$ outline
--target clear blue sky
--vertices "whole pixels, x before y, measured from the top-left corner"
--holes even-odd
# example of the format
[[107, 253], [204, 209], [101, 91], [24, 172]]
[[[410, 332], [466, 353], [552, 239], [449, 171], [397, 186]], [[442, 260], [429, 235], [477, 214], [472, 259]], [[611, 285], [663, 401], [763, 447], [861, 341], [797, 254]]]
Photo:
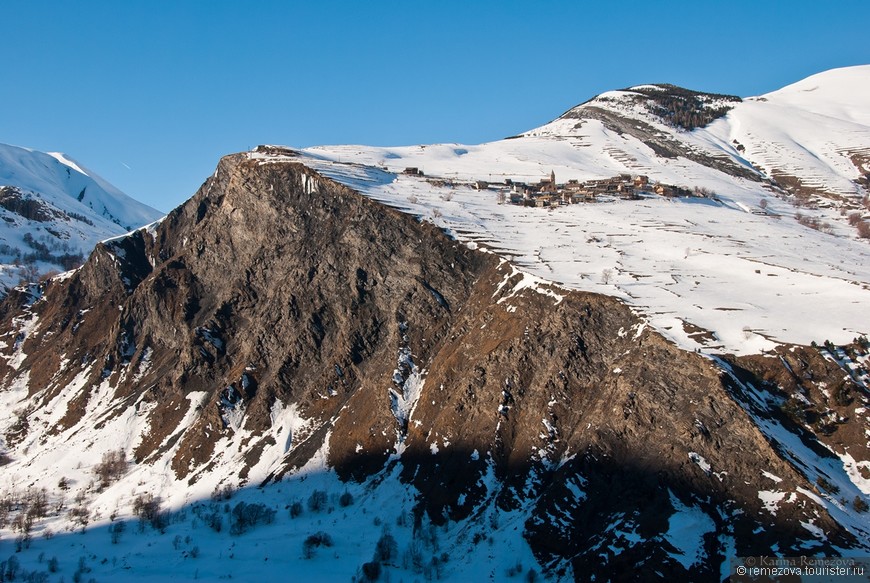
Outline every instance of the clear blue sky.
[[668, 82], [695, 89], [748, 96], [765, 93], [828, 68], [870, 63], [870, 44], [867, 40], [870, 2], [864, 1], [596, 1], [328, 1], [165, 1], [111, 0], [45, 1], [7, 0], [0, 4], [0, 142], [67, 153], [134, 197], [165, 211], [186, 200], [213, 170], [220, 156], [266, 143], [300, 146], [342, 143], [393, 145], [441, 142], [479, 143], [508, 136], [544, 123], [602, 91], [648, 82]]

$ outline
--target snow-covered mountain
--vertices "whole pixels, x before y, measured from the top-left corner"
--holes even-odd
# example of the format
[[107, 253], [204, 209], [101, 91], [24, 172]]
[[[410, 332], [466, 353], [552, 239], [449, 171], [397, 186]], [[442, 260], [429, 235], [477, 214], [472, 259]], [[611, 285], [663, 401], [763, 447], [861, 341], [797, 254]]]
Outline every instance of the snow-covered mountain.
[[577, 147], [591, 146], [598, 156], [604, 151], [614, 171], [648, 173], [670, 183], [728, 188], [709, 169], [774, 184], [803, 199], [806, 204], [824, 203], [826, 198], [834, 198], [851, 208], [866, 194], [866, 180], [870, 170], [870, 125], [866, 104], [870, 98], [870, 65], [827, 71], [766, 95], [746, 98], [698, 93], [665, 85], [649, 85], [609, 92], [572, 109], [553, 122], [524, 135], [562, 138]]
[[845, 205], [853, 207], [867, 191], [861, 187], [870, 170], [866, 159], [870, 146], [870, 133], [866, 103], [870, 97], [870, 65], [839, 69], [821, 73], [767, 95], [745, 98], [701, 93], [666, 85], [643, 85], [624, 90], [607, 92], [570, 110], [552, 122], [511, 139], [474, 146], [454, 144], [387, 148], [348, 146], [311, 148], [312, 152], [400, 171], [406, 166], [417, 166], [430, 175], [467, 179], [504, 179], [536, 180], [554, 171], [560, 181], [605, 177], [621, 173], [646, 174], [668, 184], [705, 187], [715, 191], [758, 190], [759, 185], [786, 178], [773, 186], [809, 195], [815, 188], [821, 197], [846, 198]]
[[48, 271], [65, 271], [82, 263], [97, 242], [129, 231], [156, 220], [162, 213], [133, 199], [64, 154], [41, 152], [0, 143], [0, 258], [0, 292], [22, 281], [33, 281]]
[[[841, 95], [870, 85], [864, 67], [832, 72], [753, 101], [656, 85], [603, 94], [537, 130], [491, 144], [382, 148], [343, 146], [300, 149], [269, 146], [225, 157], [195, 195], [160, 222], [99, 244], [81, 269], [8, 294], [0, 308], [0, 571], [58, 580], [267, 580], [294, 577], [316, 580], [724, 580], [741, 556], [863, 556], [870, 550], [870, 374], [868, 241], [859, 238], [865, 194], [855, 155], [865, 142], [861, 98]], [[854, 124], [854, 132], [802, 129], [786, 118]], [[752, 108], [789, 109], [777, 117]]]
[[[870, 208], [867, 185], [870, 144], [870, 65], [826, 72], [767, 95], [749, 99], [700, 93], [665, 85], [646, 85], [601, 95], [566, 112], [555, 121], [514, 138], [478, 145], [446, 144], [389, 148], [357, 146], [314, 147], [300, 153], [313, 167], [388, 204], [433, 221], [463, 240], [479, 243], [511, 259], [535, 275], [571, 288], [616, 295], [643, 312], [660, 331], [687, 348], [749, 353], [771, 348], [778, 342], [845, 342], [870, 332], [870, 239]], [[613, 177], [622, 174], [648, 176], [649, 184], [638, 201], [599, 197], [608, 204], [584, 204], [545, 209], [507, 205], [505, 180], [535, 183], [553, 172], [558, 183]], [[651, 195], [655, 182], [676, 186], [704, 196], [666, 197]], [[687, 120], [707, 125], [688, 130], [674, 125], [675, 119], [688, 126]], [[418, 168], [426, 177], [404, 174], [407, 167]], [[475, 181], [492, 183], [481, 192]], [[696, 334], [698, 326], [710, 334]]]

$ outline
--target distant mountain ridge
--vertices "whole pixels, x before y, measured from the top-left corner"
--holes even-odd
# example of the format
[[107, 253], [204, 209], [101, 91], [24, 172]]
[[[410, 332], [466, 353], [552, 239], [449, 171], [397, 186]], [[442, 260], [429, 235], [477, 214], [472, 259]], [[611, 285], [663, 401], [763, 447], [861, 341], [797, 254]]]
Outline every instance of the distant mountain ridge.
[[33, 281], [40, 275], [50, 271], [64, 271], [81, 262], [99, 240], [119, 235], [161, 218], [162, 213], [132, 198], [64, 154], [42, 152], [0, 143], [0, 257], [0, 288], [8, 288], [21, 280]]
[[[707, 93], [684, 88], [670, 84], [646, 84], [624, 89], [611, 93], [626, 97], [635, 102], [645, 105], [648, 111], [670, 125], [686, 130], [702, 127], [725, 115], [738, 103], [743, 102], [739, 96]], [[598, 96], [566, 112], [559, 118], [582, 118], [584, 106], [597, 102], [618, 99], [614, 97]]]

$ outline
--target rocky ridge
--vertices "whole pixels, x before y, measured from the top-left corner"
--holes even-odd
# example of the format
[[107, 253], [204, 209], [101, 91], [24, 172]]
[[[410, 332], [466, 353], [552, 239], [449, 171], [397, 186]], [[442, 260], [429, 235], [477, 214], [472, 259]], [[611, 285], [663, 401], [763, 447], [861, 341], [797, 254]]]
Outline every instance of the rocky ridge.
[[[195, 196], [156, 225], [99, 245], [83, 268], [34, 290], [17, 290], [2, 304], [3, 401], [16, 409], [2, 424], [7, 468], [24, 484], [47, 470], [32, 460], [34, 448], [65, 448], [96, 429], [128, 428], [122, 447], [136, 468], [171, 471], [166, 492], [245, 487], [267, 489], [288, 480], [320, 454], [342, 480], [376, 487], [380, 480], [399, 480], [415, 493], [414, 515], [435, 525], [483, 523], [492, 512], [524, 512], [524, 535], [546, 575], [556, 578], [618, 577], [654, 561], [661, 576], [716, 580], [729, 555], [839, 553], [866, 549], [870, 540], [862, 514], [819, 485], [820, 467], [846, 500], [867, 498], [826, 447], [867, 460], [862, 408], [867, 402], [866, 375], [844, 375], [845, 365], [807, 347], [774, 358], [712, 359], [675, 348], [615, 298], [560, 289], [522, 272], [495, 255], [453, 241], [434, 225], [381, 205], [293, 160], [293, 151], [273, 150], [274, 157], [227, 156]], [[702, 516], [689, 528], [699, 542], [697, 558], [685, 560], [673, 524], [685, 515]], [[806, 414], [827, 415], [824, 390], [834, 378], [841, 383], [831, 401], [836, 421], [824, 431]], [[783, 451], [782, 435], [794, 435], [817, 459]], [[802, 414], [782, 405], [798, 389], [804, 397]], [[280, 425], [278, 412], [291, 410], [298, 421]], [[132, 508], [132, 486], [120, 512]], [[101, 492], [82, 487], [98, 504]], [[107, 451], [118, 439], [96, 444]]]

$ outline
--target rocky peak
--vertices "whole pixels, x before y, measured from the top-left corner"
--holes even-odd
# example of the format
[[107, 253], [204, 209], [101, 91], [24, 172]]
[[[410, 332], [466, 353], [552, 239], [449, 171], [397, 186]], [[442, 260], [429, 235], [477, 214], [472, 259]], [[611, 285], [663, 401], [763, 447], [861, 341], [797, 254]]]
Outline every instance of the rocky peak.
[[[799, 553], [811, 536], [802, 522], [826, 533], [815, 548], [829, 550], [867, 545], [867, 534], [833, 518], [815, 496], [807, 472], [759, 427], [763, 412], [751, 410], [746, 395], [772, 366], [712, 361], [669, 344], [617, 299], [565, 290], [529, 276], [493, 254], [455, 242], [433, 225], [379, 204], [301, 164], [289, 150], [273, 149], [225, 157], [196, 195], [155, 226], [101, 244], [80, 271], [45, 285], [37, 302], [17, 294], [3, 305], [4, 362], [2, 387], [27, 386], [15, 422], [2, 427], [12, 470], [27, 475], [28, 444], [53, 447], [93, 429], [132, 431], [125, 449], [137, 467], [167, 468], [173, 488], [194, 492], [200, 485], [274, 487], [320, 455], [343, 480], [379, 484], [394, 480], [414, 492], [414, 514], [437, 524], [482, 522], [485, 512], [523, 512], [525, 538], [550, 576], [612, 576], [654, 558], [663, 574], [712, 580], [733, 544], [740, 556], [770, 552]], [[682, 562], [673, 522], [683, 515], [699, 517], [693, 527], [705, 560]]]

